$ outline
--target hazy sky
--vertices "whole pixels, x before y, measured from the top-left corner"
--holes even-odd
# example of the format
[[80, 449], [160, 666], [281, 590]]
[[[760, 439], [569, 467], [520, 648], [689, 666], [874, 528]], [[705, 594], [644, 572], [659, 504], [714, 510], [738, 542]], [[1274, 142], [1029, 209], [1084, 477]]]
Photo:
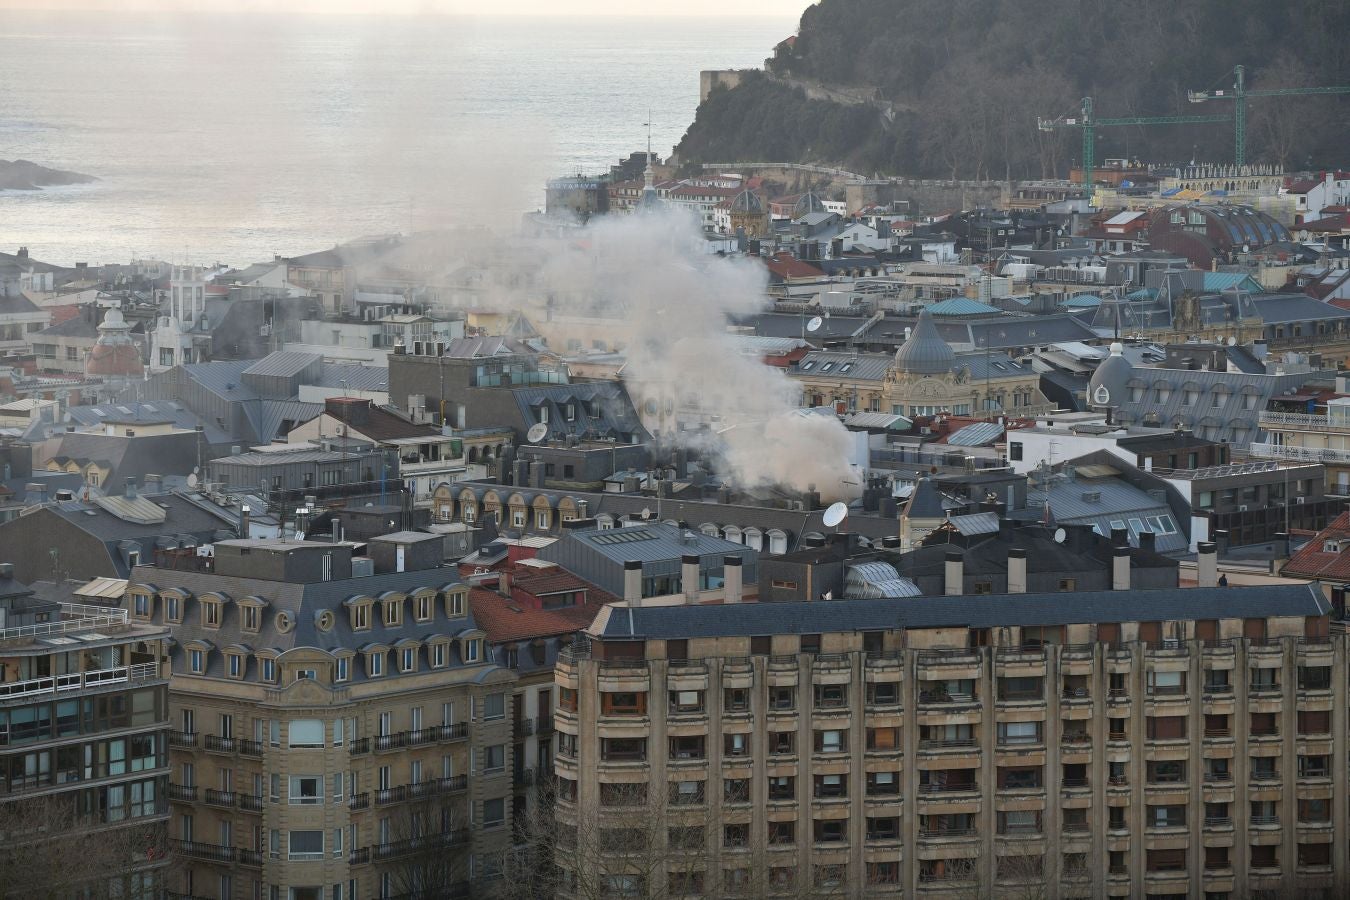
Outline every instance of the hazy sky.
[[68, 10], [73, 9], [118, 12], [135, 9], [211, 12], [267, 12], [361, 14], [407, 14], [425, 12], [471, 15], [535, 15], [546, 16], [601, 15], [618, 17], [640, 15], [669, 16], [681, 15], [704, 16], [771, 16], [777, 18], [796, 18], [813, 0], [681, 0], [677, 3], [635, 3], [630, 0], [494, 0], [490, 4], [477, 0], [281, 0], [166, 0], [0, 0], [0, 9]]

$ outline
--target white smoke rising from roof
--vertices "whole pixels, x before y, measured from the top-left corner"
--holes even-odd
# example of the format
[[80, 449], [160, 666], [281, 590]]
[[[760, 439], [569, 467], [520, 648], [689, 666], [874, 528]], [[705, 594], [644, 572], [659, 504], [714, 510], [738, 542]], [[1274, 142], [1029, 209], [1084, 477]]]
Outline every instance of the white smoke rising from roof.
[[659, 435], [666, 444], [695, 446], [716, 456], [736, 487], [805, 490], [814, 484], [826, 501], [859, 494], [858, 478], [849, 462], [852, 438], [835, 416], [801, 415], [801, 389], [784, 372], [740, 351], [728, 321], [766, 308], [767, 271], [757, 261], [708, 253], [696, 219], [679, 209], [668, 210], [601, 217], [570, 238], [546, 243], [534, 287], [534, 304], [511, 297], [511, 306], [530, 308], [543, 298], [553, 316], [585, 316], [595, 322], [595, 337], [622, 344], [627, 363], [623, 376], [638, 395], [672, 400], [676, 409], [697, 409], [714, 427], [712, 432], [675, 432]]

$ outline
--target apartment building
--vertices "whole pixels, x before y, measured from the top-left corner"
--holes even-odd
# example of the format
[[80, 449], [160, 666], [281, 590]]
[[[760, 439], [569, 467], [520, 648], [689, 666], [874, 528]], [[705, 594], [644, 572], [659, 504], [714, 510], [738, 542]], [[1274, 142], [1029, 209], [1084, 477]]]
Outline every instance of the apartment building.
[[69, 896], [82, 887], [97, 896], [116, 896], [134, 900], [155, 900], [168, 860], [164, 852], [163, 826], [168, 816], [168, 679], [161, 666], [168, 630], [162, 627], [133, 621], [123, 609], [43, 600], [14, 578], [12, 564], [0, 564], [0, 834], [0, 894], [16, 897]]
[[1346, 789], [1347, 638], [1329, 631], [1329, 605], [1314, 584], [1251, 589], [1198, 588], [1046, 594], [983, 595], [797, 603], [606, 607], [556, 665], [561, 896], [697, 896], [1163, 898], [1343, 897], [1350, 873]]
[[132, 618], [171, 630], [171, 838], [176, 896], [217, 900], [360, 900], [408, 896], [463, 897], [489, 894], [510, 841], [512, 728], [508, 706], [515, 674], [490, 662], [468, 600], [469, 588], [441, 564], [440, 541], [419, 540], [423, 535], [397, 534], [369, 540], [369, 557], [354, 566], [351, 544], [276, 540], [217, 540], [212, 563], [195, 570], [136, 567], [125, 600]]
[[[1327, 401], [1325, 413], [1315, 414], [1265, 410], [1260, 413], [1260, 428], [1267, 434], [1267, 440], [1251, 444], [1250, 451], [1252, 457], [1325, 464], [1325, 493], [1333, 497], [1350, 497], [1350, 397], [1336, 397]], [[1338, 388], [1347, 386], [1338, 376]]]

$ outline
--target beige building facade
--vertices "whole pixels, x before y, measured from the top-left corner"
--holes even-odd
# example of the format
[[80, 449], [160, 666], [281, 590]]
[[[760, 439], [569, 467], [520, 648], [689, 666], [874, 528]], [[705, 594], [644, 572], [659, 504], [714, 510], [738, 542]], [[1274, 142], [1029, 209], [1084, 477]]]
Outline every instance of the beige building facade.
[[455, 571], [418, 563], [416, 545], [387, 548], [391, 560], [375, 564], [375, 575], [352, 575], [351, 545], [312, 542], [217, 541], [212, 572], [136, 568], [125, 600], [133, 617], [172, 629], [170, 833], [177, 860], [173, 890], [182, 896], [230, 900], [365, 900], [406, 896], [469, 897], [490, 893], [510, 843], [512, 747], [511, 690], [516, 675], [492, 663]]
[[[650, 609], [609, 607], [557, 667], [559, 813], [573, 850], [561, 855], [560, 897], [594, 896], [596, 886], [637, 896], [727, 896], [1153, 898], [1343, 897], [1350, 882], [1346, 793], [1346, 637], [1328, 633], [1327, 603], [1312, 585], [1259, 588], [1080, 593], [1070, 605], [1060, 596], [1017, 595]], [[636, 803], [656, 826], [630, 815]]]

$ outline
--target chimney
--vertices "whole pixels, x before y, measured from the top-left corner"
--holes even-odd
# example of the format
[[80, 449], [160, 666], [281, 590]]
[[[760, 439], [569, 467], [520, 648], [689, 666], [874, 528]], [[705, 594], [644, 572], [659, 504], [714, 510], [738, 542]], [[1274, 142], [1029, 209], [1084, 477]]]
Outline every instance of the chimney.
[[162, 492], [162, 476], [158, 474], [148, 474], [145, 475], [145, 487], [147, 494]]
[[125, 480], [125, 489], [124, 494], [126, 499], [131, 500], [138, 499], [136, 480], [134, 477], [127, 477]]
[[681, 564], [682, 586], [686, 602], [691, 603], [697, 602], [699, 591], [700, 559], [697, 554], [686, 554], [681, 556]]
[[1027, 587], [1027, 550], [1023, 548], [1012, 548], [1008, 550], [1007, 572], [1007, 589], [1010, 594], [1017, 594], [1026, 593]]
[[511, 591], [511, 576], [509, 572], [503, 570], [498, 572], [498, 582], [497, 586], [499, 595], [508, 599], [512, 596]]
[[1138, 537], [1139, 543], [1139, 550], [1151, 553], [1156, 553], [1156, 533], [1150, 531], [1140, 532]]
[[241, 508], [239, 520], [239, 537], [242, 539], [248, 539], [250, 532], [250, 508], [248, 504], [243, 504]]
[[1116, 546], [1113, 551], [1112, 568], [1112, 590], [1128, 591], [1130, 587], [1130, 556], [1131, 552], [1129, 546]]
[[623, 600], [634, 605], [640, 603], [642, 596], [642, 562], [635, 560], [624, 561], [624, 577]]
[[14, 571], [14, 564], [9, 562], [4, 563], [0, 563], [0, 579], [12, 579]]
[[577, 500], [577, 505], [578, 517], [583, 519], [588, 517], [588, 507], [589, 503], [586, 499]]
[[1217, 568], [1217, 545], [1213, 542], [1200, 542], [1197, 546], [1198, 553], [1197, 560], [1197, 587], [1216, 587], [1218, 575]]
[[964, 591], [963, 583], [964, 577], [964, 561], [963, 556], [959, 551], [949, 550], [945, 556], [945, 567], [944, 580], [945, 594], [949, 596], [963, 595]]
[[1213, 537], [1216, 547], [1216, 551], [1219, 556], [1223, 556], [1227, 553], [1228, 549], [1229, 532], [1225, 529], [1220, 529], [1213, 532]]
[[724, 602], [729, 604], [742, 602], [742, 558], [734, 555], [729, 555], [724, 558]]
[[522, 488], [528, 485], [529, 470], [530, 464], [528, 460], [524, 459], [517, 459], [514, 464], [514, 471], [512, 483], [518, 488]]
[[1112, 544], [1117, 548], [1127, 546], [1129, 542], [1128, 534], [1128, 530], [1124, 528], [1112, 528], [1110, 536]]
[[331, 542], [336, 544], [342, 540], [342, 529], [340, 517], [334, 516], [331, 520]]

